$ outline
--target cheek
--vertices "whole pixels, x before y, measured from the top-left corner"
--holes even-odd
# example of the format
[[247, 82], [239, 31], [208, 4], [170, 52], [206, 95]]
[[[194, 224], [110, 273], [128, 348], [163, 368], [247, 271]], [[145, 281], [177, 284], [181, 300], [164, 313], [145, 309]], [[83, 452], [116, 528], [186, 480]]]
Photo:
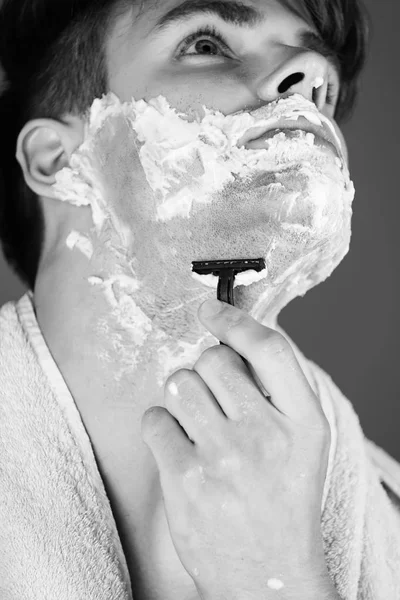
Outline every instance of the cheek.
[[346, 164], [348, 168], [349, 166], [349, 155], [346, 141], [344, 135], [339, 127], [335, 121], [333, 123], [335, 130], [336, 134], [338, 137], [340, 141], [342, 148], [343, 153], [346, 160]]
[[156, 204], [153, 192], [150, 188], [139, 157], [140, 144], [135, 133], [121, 114], [107, 120], [94, 139], [91, 154], [91, 160], [96, 166], [96, 173], [102, 197], [98, 204], [97, 210], [104, 212], [114, 230], [118, 232], [125, 231], [129, 239], [125, 237], [122, 241], [126, 247], [131, 241], [128, 231], [135, 235], [137, 229], [143, 225], [143, 221], [151, 220], [156, 211]]
[[160, 95], [166, 98], [170, 106], [183, 113], [191, 120], [198, 118], [203, 119], [205, 115], [203, 107], [220, 112], [226, 116], [245, 110], [248, 97], [248, 84], [237, 69], [234, 73], [225, 66], [221, 64], [220, 68], [192, 69], [186, 71], [181, 69], [163, 69], [158, 72], [154, 72], [146, 87], [144, 95], [139, 97], [147, 101]]
[[[343, 181], [333, 166], [331, 178], [322, 173], [320, 177], [311, 177], [297, 173], [282, 175], [279, 187], [273, 174], [263, 174], [259, 176], [260, 181], [242, 186], [233, 183], [225, 191], [214, 198], [214, 202], [204, 207], [194, 206], [190, 219], [182, 219], [179, 226], [173, 233], [175, 246], [179, 248], [179, 257], [187, 256], [194, 260], [217, 259], [223, 257], [240, 258], [244, 256], [264, 256], [276, 245], [280, 248], [286, 247], [298, 251], [303, 247], [313, 247], [318, 244], [338, 241], [347, 229], [347, 221], [350, 210], [350, 197], [344, 188]], [[276, 181], [271, 186], [271, 180]]]

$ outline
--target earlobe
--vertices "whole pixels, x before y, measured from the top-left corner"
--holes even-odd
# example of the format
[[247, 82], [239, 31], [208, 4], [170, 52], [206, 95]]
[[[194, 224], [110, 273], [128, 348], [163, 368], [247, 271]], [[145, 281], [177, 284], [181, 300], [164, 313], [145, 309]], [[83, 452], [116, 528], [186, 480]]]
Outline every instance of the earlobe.
[[83, 141], [83, 124], [77, 117], [68, 119], [68, 123], [64, 123], [50, 119], [37, 119], [28, 122], [21, 131], [18, 138], [16, 157], [22, 169], [26, 183], [37, 195], [49, 198], [55, 198], [52, 186], [56, 181], [55, 175], [60, 170], [68, 166], [71, 156]]

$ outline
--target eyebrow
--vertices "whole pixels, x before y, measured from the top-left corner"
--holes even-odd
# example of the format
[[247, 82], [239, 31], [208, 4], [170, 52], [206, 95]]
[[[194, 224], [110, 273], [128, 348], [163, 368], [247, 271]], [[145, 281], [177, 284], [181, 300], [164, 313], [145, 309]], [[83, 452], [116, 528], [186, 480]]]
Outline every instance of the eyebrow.
[[181, 23], [198, 14], [211, 14], [219, 16], [224, 22], [238, 26], [246, 25], [252, 27], [262, 23], [264, 19], [263, 15], [256, 9], [237, 0], [228, 1], [226, 0], [185, 0], [180, 4], [173, 8], [160, 18], [155, 27], [156, 31], [160, 32], [164, 30], [172, 24]]
[[[180, 4], [172, 8], [160, 18], [154, 26], [154, 30], [156, 34], [160, 34], [166, 31], [170, 27], [174, 25], [181, 25], [195, 16], [200, 15], [211, 15], [216, 16], [227, 23], [239, 27], [254, 27], [265, 22], [265, 16], [255, 8], [243, 3], [239, 0], [185, 0]], [[340, 64], [338, 56], [320, 36], [312, 31], [308, 30], [304, 30], [300, 32], [300, 45], [309, 50], [317, 52], [323, 56], [340, 72]]]

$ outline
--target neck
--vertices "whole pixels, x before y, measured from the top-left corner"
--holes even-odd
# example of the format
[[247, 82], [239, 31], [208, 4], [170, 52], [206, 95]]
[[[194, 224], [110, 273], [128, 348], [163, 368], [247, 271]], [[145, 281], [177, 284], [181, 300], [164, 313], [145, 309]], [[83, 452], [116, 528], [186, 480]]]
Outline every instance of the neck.
[[[86, 401], [84, 397], [96, 398], [96, 403], [136, 407], [142, 412], [152, 405], [163, 405], [163, 389], [167, 378], [174, 372], [183, 368], [191, 369], [203, 351], [219, 342], [202, 326], [197, 316], [198, 307], [207, 299], [216, 296], [216, 290], [203, 286], [194, 280], [189, 269], [187, 273], [158, 273], [156, 264], [147, 268], [157, 274], [151, 285], [137, 287], [130, 276], [129, 263], [114, 264], [115, 255], [89, 261], [77, 251], [66, 250], [49, 265], [39, 271], [34, 293], [35, 309], [42, 332], [75, 400]], [[235, 288], [235, 304], [251, 313], [255, 305], [248, 293], [249, 288]], [[276, 327], [276, 318], [258, 308], [256, 317], [270, 327]]]

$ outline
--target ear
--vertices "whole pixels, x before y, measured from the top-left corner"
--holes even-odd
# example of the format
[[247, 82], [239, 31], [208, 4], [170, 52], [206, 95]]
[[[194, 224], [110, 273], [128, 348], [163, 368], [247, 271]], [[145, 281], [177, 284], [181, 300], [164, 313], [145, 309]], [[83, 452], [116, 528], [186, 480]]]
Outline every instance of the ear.
[[22, 169], [26, 183], [37, 195], [49, 198], [56, 198], [52, 186], [56, 181], [55, 176], [58, 171], [68, 166], [72, 153], [83, 143], [84, 131], [83, 121], [77, 117], [67, 116], [63, 122], [50, 119], [37, 119], [29, 121], [20, 132], [18, 139], [16, 157]]

